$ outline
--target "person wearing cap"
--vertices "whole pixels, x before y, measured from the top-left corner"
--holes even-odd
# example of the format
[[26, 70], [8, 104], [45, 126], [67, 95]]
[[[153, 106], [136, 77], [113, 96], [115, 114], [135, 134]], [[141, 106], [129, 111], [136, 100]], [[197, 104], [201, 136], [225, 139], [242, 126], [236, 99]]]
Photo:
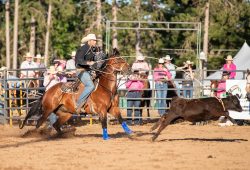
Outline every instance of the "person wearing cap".
[[66, 70], [68, 70], [67, 74], [71, 77], [73, 77], [71, 76], [76, 74], [75, 68], [76, 69], [75, 63], [75, 59], [76, 51], [72, 51], [71, 55], [71, 59], [67, 60], [66, 66]]
[[[32, 69], [37, 68], [37, 64], [32, 60], [33, 58], [33, 57], [28, 51], [28, 54], [27, 52], [25, 56], [24, 56], [26, 60], [21, 63], [20, 69]], [[22, 72], [21, 70], [20, 78], [33, 78], [38, 77], [38, 76], [35, 71], [36, 70], [23, 70]]]
[[[174, 64], [171, 63], [172, 59], [169, 55], [167, 55], [163, 58], [165, 63], [164, 64], [165, 67], [170, 71], [172, 79], [175, 79], [176, 75], [176, 72]], [[178, 96], [180, 96], [180, 92], [179, 85], [178, 81], [174, 81], [174, 84], [177, 91]]]
[[218, 82], [218, 84], [216, 96], [220, 98], [226, 97], [226, 80], [228, 80], [230, 76], [230, 72], [226, 71], [223, 71], [221, 80]]
[[79, 113], [80, 113], [81, 108], [84, 104], [85, 101], [90, 94], [94, 89], [94, 84], [91, 78], [90, 72], [91, 70], [91, 66], [93, 66], [95, 62], [95, 53], [97, 52], [96, 41], [97, 41], [96, 36], [95, 34], [89, 34], [84, 38], [84, 42], [81, 43], [85, 44], [79, 48], [76, 53], [75, 58], [75, 62], [77, 71], [77, 75], [80, 80], [85, 86], [85, 87], [79, 98], [77, 102], [76, 108], [76, 112]]
[[184, 79], [182, 83], [183, 92], [183, 96], [186, 98], [192, 98], [193, 96], [193, 83], [194, 75], [192, 69], [193, 62], [189, 61], [191, 60], [186, 60], [188, 61], [184, 62], [184, 66], [182, 67], [184, 72], [183, 77]]
[[153, 78], [155, 82], [155, 86], [156, 92], [157, 101], [158, 113], [161, 115], [165, 114], [166, 110], [166, 99], [165, 99], [167, 95], [168, 86], [167, 82], [171, 79], [171, 74], [168, 69], [164, 67], [164, 59], [162, 58], [161, 57], [158, 61], [158, 66], [154, 68]]
[[233, 63], [233, 59], [231, 55], [228, 55], [226, 59], [224, 60], [226, 60], [226, 64], [223, 65], [223, 70], [225, 71], [229, 71], [230, 72], [230, 76], [229, 79], [235, 79], [236, 73], [236, 69], [237, 69], [235, 64]]
[[[142, 123], [141, 116], [141, 112], [139, 106], [140, 108], [142, 93], [142, 89], [144, 88], [144, 84], [139, 75], [139, 70], [133, 70], [133, 74], [129, 77], [129, 79], [125, 84], [126, 88], [128, 89], [127, 96], [127, 107], [128, 107], [127, 111], [127, 115], [128, 119], [127, 123], [131, 125], [132, 123], [132, 118], [131, 120], [133, 109], [132, 111], [132, 107], [136, 107], [134, 109], [134, 117], [136, 117], [134, 120], [134, 124], [138, 125]], [[137, 99], [138, 98], [140, 99]]]

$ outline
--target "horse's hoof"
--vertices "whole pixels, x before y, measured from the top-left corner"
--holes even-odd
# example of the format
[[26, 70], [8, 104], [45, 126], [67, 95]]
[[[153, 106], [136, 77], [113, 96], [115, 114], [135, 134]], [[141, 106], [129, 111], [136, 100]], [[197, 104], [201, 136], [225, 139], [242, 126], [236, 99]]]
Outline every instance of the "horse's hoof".
[[108, 140], [112, 138], [109, 137], [103, 137], [103, 140]]
[[21, 129], [24, 127], [23, 123], [24, 125], [24, 121], [20, 120], [19, 123], [19, 128]]

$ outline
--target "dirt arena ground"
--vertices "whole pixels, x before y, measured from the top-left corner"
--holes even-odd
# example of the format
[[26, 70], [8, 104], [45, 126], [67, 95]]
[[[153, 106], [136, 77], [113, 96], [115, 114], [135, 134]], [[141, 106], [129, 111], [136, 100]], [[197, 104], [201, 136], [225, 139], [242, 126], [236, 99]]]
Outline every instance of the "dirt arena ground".
[[109, 125], [109, 133], [111, 138], [108, 142], [102, 140], [101, 124], [87, 125], [83, 127], [78, 127], [74, 136], [70, 135], [58, 138], [54, 135], [41, 135], [40, 133], [30, 131], [35, 127], [27, 127], [21, 130], [16, 127], [0, 126], [0, 169], [10, 169], [14, 170], [19, 169], [93, 169], [106, 169], [113, 170], [122, 169], [126, 170], [151, 169], [231, 169], [250, 169], [250, 126], [242, 126], [218, 127], [215, 123], [203, 126], [197, 126], [191, 125], [187, 122], [172, 125], [165, 129], [154, 144], [149, 140], [151, 136], [149, 130], [152, 124], [148, 124], [141, 126], [132, 126], [131, 129], [137, 133], [136, 137], [130, 138], [124, 134], [122, 128], [118, 125]]

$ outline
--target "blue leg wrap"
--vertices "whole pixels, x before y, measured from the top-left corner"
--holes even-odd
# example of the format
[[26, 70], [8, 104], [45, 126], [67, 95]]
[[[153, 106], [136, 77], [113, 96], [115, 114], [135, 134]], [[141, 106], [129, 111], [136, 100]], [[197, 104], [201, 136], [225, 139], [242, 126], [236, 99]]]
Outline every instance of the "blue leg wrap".
[[127, 125], [126, 122], [122, 122], [122, 125], [121, 123], [123, 130], [124, 128], [125, 133], [129, 134], [133, 133], [132, 132]]
[[109, 138], [108, 133], [106, 128], [103, 128], [103, 138], [104, 140], [108, 140]]

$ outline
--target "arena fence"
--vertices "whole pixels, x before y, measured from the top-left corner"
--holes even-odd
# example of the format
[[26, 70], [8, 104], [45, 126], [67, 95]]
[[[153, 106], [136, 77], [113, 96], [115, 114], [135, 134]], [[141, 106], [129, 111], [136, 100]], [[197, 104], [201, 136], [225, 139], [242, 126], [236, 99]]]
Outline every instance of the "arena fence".
[[[45, 88], [42, 83], [44, 76], [45, 69], [39, 69], [40, 76], [33, 78], [19, 78], [20, 69], [14, 70], [0, 70], [0, 124], [8, 124], [12, 125], [14, 121], [18, 121], [24, 118], [31, 106], [33, 102], [39, 98], [45, 92]], [[159, 118], [158, 109], [169, 109], [169, 105], [165, 108], [161, 108], [157, 106], [156, 101], [161, 99], [171, 101], [172, 96], [167, 96], [164, 98], [156, 98], [156, 94], [155, 83], [152, 77], [153, 71], [152, 70], [147, 79], [150, 83], [151, 88], [143, 89], [143, 91], [152, 91], [152, 96], [145, 98], [138, 98], [142, 100], [146, 100], [150, 101], [149, 107], [144, 106], [137, 108], [133, 107], [131, 108], [127, 107], [127, 100], [134, 100], [126, 97], [127, 90], [125, 87], [125, 82], [127, 81], [127, 77], [122, 77], [118, 74], [118, 93], [120, 97], [119, 102], [119, 106], [122, 111], [124, 118], [129, 118], [126, 115], [126, 109], [141, 109], [143, 112], [142, 119], [146, 120]], [[211, 92], [210, 84], [210, 80], [203, 77], [202, 78], [203, 72], [196, 70], [193, 71], [197, 74], [193, 83], [193, 87], [187, 88], [182, 88], [182, 81], [185, 79], [177, 78], [175, 79], [172, 81], [178, 83], [179, 87], [168, 88], [168, 94], [171, 91], [180, 90], [181, 95], [184, 90], [193, 90], [193, 98], [202, 97], [206, 97], [210, 96]], [[87, 117], [81, 117], [82, 120], [89, 120], [92, 125], [93, 119], [98, 119], [98, 116], [92, 116]], [[237, 70], [237, 72], [244, 73], [242, 78], [244, 80], [245, 70]], [[144, 114], [147, 108], [150, 112], [150, 116]], [[38, 69], [23, 69], [22, 71], [27, 71], [35, 70], [37, 71]], [[216, 70], [204, 70], [207, 72], [218, 71]], [[35, 118], [30, 120], [31, 122], [37, 120], [36, 116]], [[79, 117], [79, 115], [72, 115], [75, 117]], [[132, 119], [139, 118], [132, 116]], [[177, 71], [177, 77], [179, 73]], [[110, 119], [114, 119], [111, 116]]]

